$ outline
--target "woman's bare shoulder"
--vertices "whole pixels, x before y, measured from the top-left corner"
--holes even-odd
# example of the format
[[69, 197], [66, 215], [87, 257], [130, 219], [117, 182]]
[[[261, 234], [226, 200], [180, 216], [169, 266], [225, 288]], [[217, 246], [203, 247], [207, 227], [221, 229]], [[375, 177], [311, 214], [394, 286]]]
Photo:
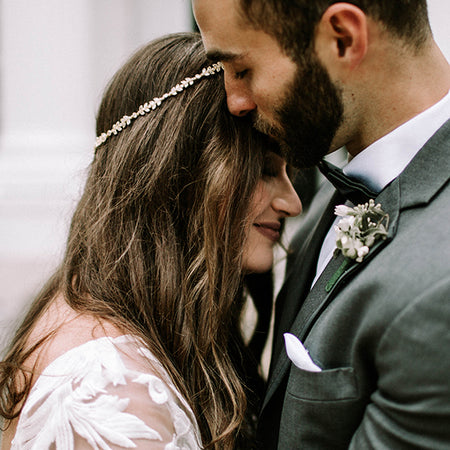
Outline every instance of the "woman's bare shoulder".
[[103, 337], [109, 337], [114, 338], [123, 334], [119, 328], [111, 322], [94, 316], [87, 313], [80, 313], [71, 308], [64, 299], [62, 295], [58, 295], [50, 304], [36, 323], [27, 342], [29, 348], [42, 340], [42, 344], [34, 351], [26, 361], [25, 366], [33, 370], [34, 375], [38, 375], [53, 361], [68, 351], [89, 341]]

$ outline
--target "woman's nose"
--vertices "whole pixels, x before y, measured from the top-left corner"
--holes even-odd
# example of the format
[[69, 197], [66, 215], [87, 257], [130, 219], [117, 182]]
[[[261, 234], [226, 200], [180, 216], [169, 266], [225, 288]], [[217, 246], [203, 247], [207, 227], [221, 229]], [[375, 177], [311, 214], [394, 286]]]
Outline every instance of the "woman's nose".
[[241, 117], [246, 115], [255, 109], [256, 109], [256, 105], [253, 100], [248, 89], [245, 85], [243, 81], [238, 79], [233, 79], [232, 75], [225, 75], [225, 88], [227, 96], [227, 105], [229, 110], [231, 114]]
[[279, 187], [278, 191], [274, 197], [272, 202], [272, 206], [276, 211], [284, 216], [289, 217], [294, 217], [298, 215], [302, 212], [302, 206], [301, 201], [291, 182], [286, 179]]

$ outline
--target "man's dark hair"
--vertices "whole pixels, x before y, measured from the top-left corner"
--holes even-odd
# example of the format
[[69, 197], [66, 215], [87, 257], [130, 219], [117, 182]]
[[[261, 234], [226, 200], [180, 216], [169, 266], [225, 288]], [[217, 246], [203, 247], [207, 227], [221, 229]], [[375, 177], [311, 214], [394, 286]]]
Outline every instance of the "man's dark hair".
[[[340, 0], [238, 0], [244, 17], [257, 29], [261, 29], [274, 36], [288, 55], [296, 60], [312, 45], [315, 28], [326, 9]], [[373, 19], [382, 23], [391, 34], [402, 39], [407, 46], [419, 50], [430, 35], [431, 31], [428, 18], [427, 4], [426, 0], [350, 0], [346, 2], [356, 6]]]

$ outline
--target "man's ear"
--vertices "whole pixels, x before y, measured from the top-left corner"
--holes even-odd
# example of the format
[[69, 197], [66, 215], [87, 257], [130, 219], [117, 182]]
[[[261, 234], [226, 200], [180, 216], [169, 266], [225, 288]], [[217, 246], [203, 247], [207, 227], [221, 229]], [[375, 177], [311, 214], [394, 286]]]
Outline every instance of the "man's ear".
[[369, 34], [367, 16], [362, 10], [354, 5], [347, 3], [337, 3], [330, 6], [322, 16], [316, 29], [315, 36], [315, 51], [319, 58], [330, 71], [334, 68], [338, 70], [351, 70], [357, 67], [365, 57], [368, 49]]

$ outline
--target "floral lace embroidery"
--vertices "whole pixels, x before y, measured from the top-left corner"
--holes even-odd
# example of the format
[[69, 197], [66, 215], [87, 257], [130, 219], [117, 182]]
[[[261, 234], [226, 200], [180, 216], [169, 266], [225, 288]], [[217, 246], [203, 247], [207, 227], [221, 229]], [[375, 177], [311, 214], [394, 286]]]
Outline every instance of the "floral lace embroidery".
[[158, 405], [165, 405], [170, 414], [174, 430], [172, 441], [165, 445], [165, 450], [186, 449], [199, 449], [200, 435], [192, 412], [187, 403], [171, 382], [167, 374], [151, 353], [144, 347], [139, 348], [138, 357], [150, 360], [164, 380], [153, 374], [139, 372], [126, 367], [117, 346], [131, 344], [136, 345], [136, 340], [130, 336], [122, 336], [114, 339], [106, 337], [90, 341], [65, 353], [51, 363], [37, 380], [23, 408], [12, 445], [12, 450], [44, 450], [54, 445], [59, 450], [74, 450], [75, 435], [85, 439], [93, 449], [110, 450], [112, 445], [124, 448], [136, 448], [135, 439], [159, 442], [163, 440], [159, 432], [151, 427], [138, 417], [125, 411], [131, 399], [109, 393], [107, 388], [125, 386], [132, 388], [130, 384], [135, 383], [147, 387], [149, 398]]

